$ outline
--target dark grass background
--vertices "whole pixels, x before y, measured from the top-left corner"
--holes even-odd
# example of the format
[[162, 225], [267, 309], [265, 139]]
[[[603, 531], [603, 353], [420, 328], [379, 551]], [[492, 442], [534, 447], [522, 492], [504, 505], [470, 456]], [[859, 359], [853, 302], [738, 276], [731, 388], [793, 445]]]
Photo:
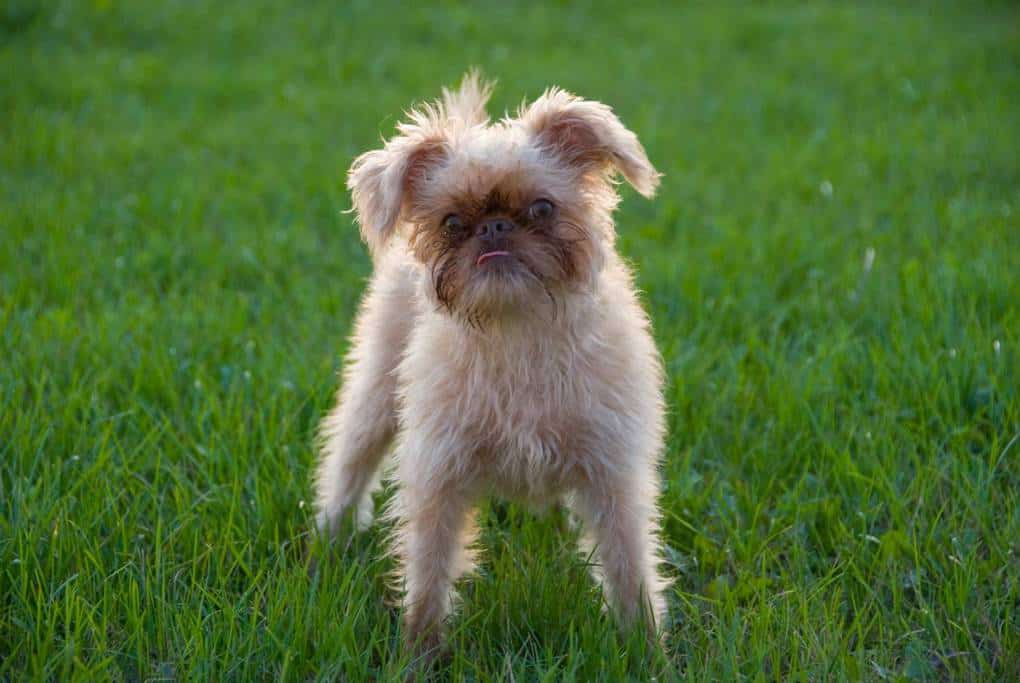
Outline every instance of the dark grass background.
[[576, 4], [411, 7], [383, 2], [14, 2], [0, 3], [0, 680], [358, 680], [400, 677], [396, 611], [386, 603], [381, 530], [359, 538], [310, 581], [304, 567], [314, 424], [330, 402], [352, 315], [370, 265], [349, 215], [342, 177], [353, 156], [377, 144], [411, 102], [435, 95], [474, 64], [500, 80], [492, 109], [497, 114], [554, 83], [613, 105], [666, 176], [658, 199], [648, 203], [627, 189], [619, 216], [621, 249], [635, 264], [669, 373], [670, 435], [663, 466], [668, 574], [675, 579], [666, 652], [650, 654], [602, 615], [581, 559], [563, 545], [563, 521], [495, 503], [484, 509], [484, 561], [453, 624], [452, 659], [438, 674], [477, 680], [769, 679], [1008, 680], [1020, 677], [1020, 396], [1020, 10], [1012, 3]]

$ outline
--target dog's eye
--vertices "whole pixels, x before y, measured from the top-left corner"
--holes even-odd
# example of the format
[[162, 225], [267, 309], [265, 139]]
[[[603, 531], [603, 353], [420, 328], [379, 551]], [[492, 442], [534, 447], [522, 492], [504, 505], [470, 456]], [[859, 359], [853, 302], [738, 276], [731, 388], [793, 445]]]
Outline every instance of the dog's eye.
[[553, 204], [549, 200], [543, 199], [538, 199], [529, 206], [528, 213], [529, 219], [538, 220], [549, 218], [553, 214], [554, 208]]
[[442, 227], [448, 230], [458, 230], [464, 225], [459, 215], [451, 213], [444, 218], [442, 222]]

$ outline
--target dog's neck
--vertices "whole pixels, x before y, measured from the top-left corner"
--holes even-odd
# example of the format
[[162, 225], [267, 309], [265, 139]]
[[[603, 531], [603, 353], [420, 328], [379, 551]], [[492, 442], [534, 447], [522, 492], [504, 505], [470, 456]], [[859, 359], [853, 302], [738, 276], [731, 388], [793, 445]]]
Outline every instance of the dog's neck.
[[505, 310], [500, 312], [474, 316], [467, 316], [456, 313], [442, 312], [454, 320], [467, 338], [490, 344], [497, 339], [512, 343], [516, 346], [553, 337], [561, 337], [566, 340], [586, 334], [598, 314], [596, 309], [598, 305], [596, 292], [588, 290], [580, 291], [563, 290], [547, 298], [538, 299], [533, 307]]

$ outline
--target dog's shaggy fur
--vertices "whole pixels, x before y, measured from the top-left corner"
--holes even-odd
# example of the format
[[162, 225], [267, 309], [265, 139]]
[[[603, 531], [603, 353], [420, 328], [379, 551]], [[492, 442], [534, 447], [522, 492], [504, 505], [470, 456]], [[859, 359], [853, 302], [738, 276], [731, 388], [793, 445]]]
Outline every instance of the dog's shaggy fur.
[[657, 461], [664, 435], [661, 363], [629, 271], [615, 249], [612, 213], [619, 200], [612, 178], [617, 171], [644, 196], [652, 196], [660, 180], [638, 140], [606, 106], [553, 88], [511, 117], [491, 124], [484, 111], [491, 87], [470, 73], [458, 90], [412, 112], [384, 147], [356, 158], [348, 179], [362, 235], [374, 255], [374, 274], [358, 315], [336, 407], [323, 421], [317, 483], [318, 529], [333, 534], [346, 513], [371, 511], [369, 494], [385, 454], [394, 446], [396, 493], [391, 507], [403, 580], [406, 639], [428, 649], [440, 644], [440, 625], [451, 609], [452, 581], [470, 566], [473, 505], [488, 492], [541, 505], [561, 499], [584, 522], [611, 607], [623, 622], [659, 623], [664, 611], [663, 582], [657, 571]]

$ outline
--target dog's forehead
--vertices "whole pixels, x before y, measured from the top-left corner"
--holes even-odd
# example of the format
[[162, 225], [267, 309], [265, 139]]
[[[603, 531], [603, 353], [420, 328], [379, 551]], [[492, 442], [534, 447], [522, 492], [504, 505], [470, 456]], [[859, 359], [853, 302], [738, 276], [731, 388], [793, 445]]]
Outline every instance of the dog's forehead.
[[503, 126], [492, 126], [485, 128], [477, 128], [453, 141], [449, 148], [450, 153], [441, 171], [433, 178], [450, 195], [485, 195], [495, 189], [501, 189], [512, 194], [533, 192], [547, 182], [547, 177], [554, 171], [540, 149], [517, 129]]
[[538, 151], [518, 129], [499, 126], [474, 128], [470, 133], [457, 139], [452, 146], [451, 165], [461, 167], [457, 170], [473, 169], [482, 173], [499, 173], [520, 168], [538, 168], [540, 160]]

